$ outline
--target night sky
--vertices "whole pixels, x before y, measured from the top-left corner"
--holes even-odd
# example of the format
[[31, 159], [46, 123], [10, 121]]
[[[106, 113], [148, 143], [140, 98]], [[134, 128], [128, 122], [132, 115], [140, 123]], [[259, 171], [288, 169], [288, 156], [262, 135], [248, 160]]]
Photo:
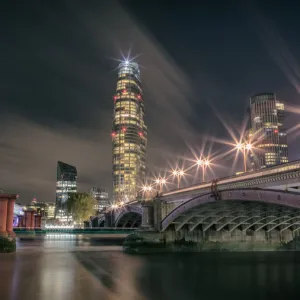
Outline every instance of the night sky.
[[[0, 5], [1, 39], [0, 47], [1, 51], [0, 187], [6, 191], [19, 192], [21, 203], [27, 203], [34, 197], [41, 201], [55, 201], [56, 162], [60, 160], [77, 166], [80, 191], [87, 191], [93, 186], [106, 187], [111, 191], [111, 130], [113, 106], [112, 97], [115, 91], [117, 61], [131, 49], [131, 56], [138, 55], [137, 61], [141, 66], [149, 141], [148, 145], [147, 162], [149, 173], [159, 174], [188, 158], [193, 158], [193, 153], [200, 156], [201, 148], [207, 154], [220, 153], [229, 149], [224, 145], [214, 142], [214, 137], [231, 141], [231, 137], [220, 120], [220, 116], [237, 133], [242, 127], [250, 95], [261, 92], [275, 92], [280, 99], [290, 106], [285, 127], [290, 128], [298, 124], [298, 115], [292, 112], [299, 105], [300, 77], [300, 33], [299, 4], [295, 1], [121, 1], [110, 0], [92, 1], [2, 1]], [[239, 169], [239, 164], [231, 171], [233, 157], [215, 161], [214, 176], [223, 176]], [[297, 131], [289, 137], [289, 160], [299, 159]], [[198, 182], [199, 176], [188, 176], [187, 182]]]

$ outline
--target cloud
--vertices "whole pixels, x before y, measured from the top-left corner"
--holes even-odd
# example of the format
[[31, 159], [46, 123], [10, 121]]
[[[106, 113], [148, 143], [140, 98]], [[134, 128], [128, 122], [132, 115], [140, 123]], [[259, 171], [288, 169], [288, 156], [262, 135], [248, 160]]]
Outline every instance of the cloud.
[[[148, 137], [147, 164], [149, 168], [161, 170], [168, 167], [168, 162], [177, 163], [177, 158], [187, 150], [186, 144], [195, 132], [188, 119], [193, 115], [192, 105], [193, 93], [187, 77], [150, 33], [135, 20], [116, 1], [104, 1], [97, 4], [97, 9], [82, 7], [74, 3], [66, 9], [73, 16], [68, 18], [48, 9], [43, 17], [47, 26], [34, 34], [29, 31], [23, 34], [29, 36], [27, 49], [34, 49], [34, 58], [38, 67], [32, 64], [30, 76], [13, 77], [15, 81], [7, 91], [16, 102], [10, 105], [12, 111], [17, 110], [19, 116], [12, 114], [0, 119], [1, 133], [0, 138], [3, 142], [0, 146], [0, 169], [1, 187], [6, 190], [21, 193], [21, 202], [28, 202], [33, 195], [42, 201], [55, 201], [56, 162], [60, 160], [76, 166], [78, 171], [79, 188], [86, 191], [93, 185], [111, 188], [111, 141], [110, 134], [112, 110], [112, 99], [116, 82], [116, 74], [112, 71], [118, 64], [107, 57], [120, 58], [120, 51], [126, 52], [131, 46], [133, 54], [140, 54], [138, 61], [141, 66], [141, 75], [145, 93], [146, 120], [148, 127]], [[12, 86], [20, 86], [14, 92]], [[36, 102], [29, 103], [34, 97]], [[24, 101], [28, 101], [28, 106], [24, 105]]]
[[111, 153], [111, 146], [107, 143], [103, 143], [103, 140], [107, 139], [107, 134], [98, 130], [91, 132], [68, 126], [57, 129], [40, 125], [22, 118], [10, 116], [5, 123], [0, 125], [2, 129], [0, 137], [3, 142], [0, 146], [0, 162], [1, 168], [0, 172], [1, 184], [3, 188], [8, 191], [21, 193], [21, 202], [28, 201], [34, 196], [43, 201], [55, 201], [56, 167], [57, 160], [61, 160], [65, 162], [76, 166], [79, 173], [79, 189], [88, 190], [93, 185], [97, 185], [101, 181], [105, 185], [109, 185], [108, 175], [111, 165], [110, 161]]
[[[173, 159], [177, 152], [180, 153], [186, 148], [186, 141], [196, 133], [188, 120], [195, 114], [192, 108], [192, 100], [196, 98], [189, 83], [189, 79], [173, 60], [158, 41], [153, 37], [151, 33], [119, 5], [114, 0], [111, 5], [105, 4], [106, 14], [103, 16], [99, 10], [93, 13], [82, 14], [78, 15], [94, 42], [101, 51], [107, 53], [107, 56], [119, 58], [121, 52], [125, 53], [131, 49], [132, 55], [139, 55], [138, 61], [141, 67], [141, 76], [145, 94], [146, 120], [148, 127], [149, 134], [148, 165], [161, 164], [165, 159], [171, 155]], [[77, 6], [76, 11], [83, 12]]]

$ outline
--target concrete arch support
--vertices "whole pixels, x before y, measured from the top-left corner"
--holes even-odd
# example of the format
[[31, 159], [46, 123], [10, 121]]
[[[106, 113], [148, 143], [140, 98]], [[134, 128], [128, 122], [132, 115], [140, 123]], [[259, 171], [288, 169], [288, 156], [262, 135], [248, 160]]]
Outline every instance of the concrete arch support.
[[[270, 190], [251, 188], [253, 189], [236, 189], [220, 191], [219, 196], [220, 200], [216, 200], [212, 193], [207, 193], [190, 199], [179, 205], [168, 214], [160, 223], [160, 230], [163, 231], [171, 224], [175, 224], [175, 231], [180, 230], [185, 224], [189, 224], [189, 230], [191, 231], [201, 224], [208, 230], [211, 226], [216, 225], [218, 230], [222, 229], [226, 226], [232, 231], [240, 226], [246, 231], [254, 225], [258, 228], [262, 229], [267, 225], [269, 230], [276, 222], [280, 223], [280, 220], [275, 218], [282, 218], [281, 213], [273, 209], [274, 205], [284, 207], [288, 218], [292, 218], [290, 211], [294, 213], [295, 209], [300, 211], [300, 194], [295, 192], [275, 190]], [[221, 204], [232, 203], [255, 203], [251, 211], [246, 211], [243, 206], [240, 207], [241, 211], [238, 211], [239, 207], [231, 207], [228, 211], [223, 208], [218, 212], [216, 211], [212, 214], [208, 212], [202, 211], [202, 207], [210, 203], [216, 203]], [[260, 205], [271, 207], [267, 217], [261, 210]], [[208, 216], [210, 223], [204, 223], [203, 218]], [[283, 222], [279, 226], [287, 226], [287, 222]], [[276, 219], [274, 220], [266, 220], [272, 216]], [[193, 219], [193, 224], [190, 224]]]
[[121, 226], [122, 227], [134, 227], [139, 226], [142, 220], [143, 210], [141, 205], [129, 205], [124, 207], [120, 210], [120, 211], [116, 213], [114, 226], [117, 227]]

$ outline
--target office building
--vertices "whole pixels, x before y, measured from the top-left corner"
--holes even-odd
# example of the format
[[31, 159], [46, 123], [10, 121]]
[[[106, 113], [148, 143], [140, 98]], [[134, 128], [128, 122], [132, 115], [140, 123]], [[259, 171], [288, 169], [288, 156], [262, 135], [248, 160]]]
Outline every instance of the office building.
[[67, 212], [66, 206], [65, 204], [68, 198], [69, 193], [77, 192], [77, 172], [76, 167], [70, 165], [60, 161], [58, 161], [57, 166], [57, 176], [56, 193], [55, 214], [55, 218], [59, 219], [62, 222], [69, 221], [70, 217]]
[[144, 114], [145, 116], [143, 93], [141, 85], [139, 67], [137, 63], [129, 61], [124, 61], [119, 66], [116, 92], [113, 98], [114, 104], [114, 109], [112, 130], [113, 168], [113, 198], [114, 202], [126, 202], [135, 200], [145, 178], [145, 160], [147, 140], [147, 128], [144, 122]]
[[90, 193], [97, 201], [97, 203], [95, 209], [97, 212], [98, 213], [105, 211], [110, 205], [108, 197], [108, 193], [106, 189], [93, 187], [90, 192]]
[[284, 126], [284, 104], [280, 101], [276, 99], [276, 95], [273, 93], [264, 93], [255, 95], [250, 98], [250, 103], [249, 112], [250, 116], [249, 129], [249, 138], [253, 146], [251, 157], [253, 168], [256, 169], [272, 166], [288, 162], [288, 156], [287, 135]]

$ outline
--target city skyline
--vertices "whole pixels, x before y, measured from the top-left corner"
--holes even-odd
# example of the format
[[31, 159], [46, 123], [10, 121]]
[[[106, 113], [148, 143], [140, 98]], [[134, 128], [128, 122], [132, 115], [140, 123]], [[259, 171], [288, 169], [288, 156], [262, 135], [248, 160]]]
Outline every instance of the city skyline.
[[[149, 126], [149, 143], [147, 160], [150, 168], [158, 174], [176, 164], [182, 158], [192, 157], [193, 150], [199, 155], [207, 135], [230, 140], [228, 133], [220, 123], [214, 111], [220, 112], [231, 128], [239, 128], [244, 119], [249, 97], [256, 93], [272, 91], [289, 107], [298, 105], [297, 81], [293, 71], [297, 71], [299, 58], [292, 55], [299, 52], [294, 33], [295, 25], [288, 22], [282, 28], [276, 9], [271, 7], [267, 14], [263, 5], [252, 9], [259, 21], [251, 24], [239, 23], [240, 28], [234, 28], [236, 14], [231, 17], [219, 12], [213, 21], [206, 18], [193, 18], [195, 13], [204, 14], [213, 8], [209, 6], [202, 11], [181, 9], [182, 18], [186, 21], [175, 34], [166, 34], [176, 23], [174, 16], [180, 9], [175, 5], [170, 11], [169, 23], [162, 27], [165, 11], [163, 6], [155, 22], [160, 29], [156, 29], [144, 12], [138, 6], [125, 8], [114, 3], [104, 9], [100, 5], [87, 10], [98, 12], [91, 16], [101, 29], [101, 19], [107, 23], [107, 33], [97, 29], [96, 33], [86, 19], [72, 19], [62, 8], [56, 20], [47, 13], [56, 9], [48, 6], [37, 20], [42, 33], [36, 31], [36, 24], [30, 21], [29, 10], [36, 10], [29, 5], [17, 22], [20, 26], [16, 30], [13, 17], [5, 37], [5, 54], [7, 58], [3, 68], [4, 89], [1, 122], [1, 179], [1, 188], [20, 193], [22, 202], [35, 196], [40, 201], [54, 201], [55, 165], [57, 160], [65, 161], [77, 167], [80, 173], [78, 189], [88, 191], [91, 186], [111, 187], [111, 116], [112, 106], [111, 95], [115, 87], [115, 59], [120, 59], [120, 52], [132, 48], [132, 54], [140, 54], [137, 61], [141, 66], [147, 102], [147, 114], [146, 121]], [[290, 160], [298, 158], [297, 150], [299, 146], [294, 133], [289, 140]], [[287, 128], [296, 125], [298, 116], [288, 111]], [[224, 159], [224, 166], [214, 171], [222, 176], [232, 164]], [[124, 26], [120, 29], [113, 27], [116, 20], [122, 19]], [[16, 36], [24, 36], [25, 43], [16, 44]], [[271, 30], [271, 38], [264, 40], [264, 30]], [[19, 64], [17, 73], [11, 62], [34, 62]], [[62, 25], [69, 21], [73, 24], [74, 31]], [[49, 16], [46, 23], [42, 23], [43, 13]], [[77, 34], [77, 28], [81, 28], [86, 34]], [[207, 141], [205, 148], [209, 150], [211, 142]], [[236, 169], [242, 170], [241, 159]], [[145, 30], [139, 25], [142, 17]], [[189, 27], [191, 36], [184, 34]], [[16, 46], [23, 50], [16, 53]], [[284, 17], [293, 12], [287, 10]], [[213, 148], [221, 148], [216, 142]], [[103, 18], [98, 16], [103, 9]], [[82, 20], [87, 27], [82, 28]], [[279, 58], [282, 52], [284, 61]], [[215, 23], [216, 27], [206, 24]], [[79, 44], [86, 45], [84, 50]], [[151, 15], [150, 7], [147, 13]], [[58, 30], [53, 36], [53, 30]]]

